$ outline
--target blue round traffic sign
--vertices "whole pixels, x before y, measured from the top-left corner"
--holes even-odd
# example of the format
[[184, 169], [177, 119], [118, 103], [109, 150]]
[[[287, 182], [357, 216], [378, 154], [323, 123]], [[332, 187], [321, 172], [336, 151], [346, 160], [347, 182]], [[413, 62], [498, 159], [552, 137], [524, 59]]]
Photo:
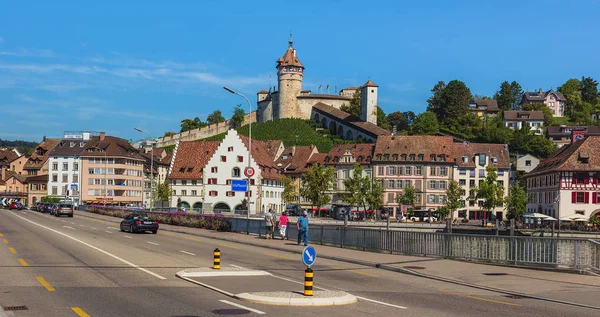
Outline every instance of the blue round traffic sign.
[[305, 247], [302, 253], [302, 259], [304, 264], [310, 267], [310, 266], [314, 264], [315, 261], [317, 256], [316, 254], [316, 250], [312, 246], [308, 246], [306, 247]]

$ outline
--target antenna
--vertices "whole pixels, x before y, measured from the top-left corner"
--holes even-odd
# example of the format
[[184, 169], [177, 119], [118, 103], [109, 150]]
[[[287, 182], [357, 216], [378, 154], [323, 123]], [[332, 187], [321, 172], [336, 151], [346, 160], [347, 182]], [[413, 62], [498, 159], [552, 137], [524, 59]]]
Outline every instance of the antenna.
[[326, 93], [328, 93], [329, 87], [331, 85], [327, 84], [326, 87]]
[[318, 88], [318, 93], [322, 92], [321, 91], [322, 84], [320, 84]]
[[269, 72], [269, 90], [271, 89], [272, 83], [272, 72]]
[[338, 88], [336, 84], [335, 87], [334, 94], [337, 94], [338, 92]]

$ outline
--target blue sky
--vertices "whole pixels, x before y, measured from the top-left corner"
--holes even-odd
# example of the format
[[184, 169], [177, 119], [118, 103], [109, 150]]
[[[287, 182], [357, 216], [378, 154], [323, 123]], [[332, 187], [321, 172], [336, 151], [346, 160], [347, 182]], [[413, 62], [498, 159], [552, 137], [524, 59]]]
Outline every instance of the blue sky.
[[555, 88], [569, 78], [585, 76], [600, 77], [599, 0], [557, 1], [335, 1], [231, 1], [28, 1], [4, 1], [0, 6], [0, 138], [39, 141], [44, 136], [59, 137], [67, 130], [105, 131], [109, 134], [135, 140], [145, 137], [132, 129], [138, 127], [160, 137], [166, 131], [179, 131], [181, 119], [198, 116], [203, 119], [218, 108], [228, 119], [235, 105], [245, 101], [221, 89], [226, 84], [245, 94], [254, 102], [256, 92], [276, 83], [275, 60], [284, 54], [291, 29], [298, 55], [305, 67], [304, 88], [316, 91], [320, 84], [339, 88], [362, 84], [370, 78], [380, 85], [379, 104], [386, 113], [394, 111], [424, 111], [431, 89], [438, 80], [462, 79], [476, 94], [493, 95], [503, 80], [516, 80], [526, 89]]

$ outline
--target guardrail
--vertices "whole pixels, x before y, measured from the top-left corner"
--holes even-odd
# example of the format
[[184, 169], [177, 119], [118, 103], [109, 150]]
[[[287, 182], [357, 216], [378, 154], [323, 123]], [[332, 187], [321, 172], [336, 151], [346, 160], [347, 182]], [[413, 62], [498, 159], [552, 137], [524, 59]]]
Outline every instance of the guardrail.
[[[587, 239], [539, 237], [475, 235], [461, 234], [403, 231], [368, 228], [362, 228], [311, 224], [309, 228], [309, 241], [313, 243], [362, 250], [459, 259], [480, 262], [542, 267], [549, 267], [570, 269], [600, 271], [600, 242]], [[232, 231], [264, 235], [266, 228], [264, 220], [259, 219], [230, 218], [232, 225]], [[294, 223], [289, 223], [286, 236], [291, 240], [295, 240], [298, 232]], [[279, 236], [278, 230], [275, 230], [275, 236]]]

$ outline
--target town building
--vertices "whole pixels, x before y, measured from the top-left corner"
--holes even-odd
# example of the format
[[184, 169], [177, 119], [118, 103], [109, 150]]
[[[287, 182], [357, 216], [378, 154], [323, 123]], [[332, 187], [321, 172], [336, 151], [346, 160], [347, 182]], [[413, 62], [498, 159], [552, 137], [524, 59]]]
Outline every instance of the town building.
[[321, 123], [332, 134], [337, 135], [341, 138], [348, 140], [360, 140], [368, 142], [375, 142], [380, 135], [391, 135], [391, 132], [384, 129], [370, 122], [365, 122], [360, 118], [345, 112], [332, 106], [327, 105], [323, 103], [318, 103], [313, 106], [311, 116], [312, 120]]
[[157, 197], [152, 197], [152, 192], [158, 184], [164, 183], [167, 179], [169, 166], [171, 161], [171, 155], [168, 155], [164, 149], [147, 149], [145, 148], [140, 151], [148, 151], [145, 153], [140, 153], [145, 160], [144, 165], [144, 179], [143, 200], [143, 204], [146, 208], [150, 208], [152, 198], [154, 201], [154, 207], [157, 207], [157, 204], [161, 204], [158, 207], [163, 207], [164, 202], [159, 202]]
[[302, 178], [302, 175], [308, 172], [309, 163], [319, 153], [316, 146], [291, 146], [289, 147], [285, 147], [284, 150], [275, 161], [277, 167], [281, 169], [282, 174], [290, 178], [295, 189], [295, 196], [292, 202], [288, 202], [288, 204], [295, 204], [301, 209], [306, 209], [313, 208], [305, 198], [300, 196], [300, 190]]
[[47, 190], [48, 185], [48, 181], [49, 175], [39, 175], [35, 176], [28, 176], [26, 179], [26, 184], [28, 189], [27, 192], [27, 206], [34, 206], [37, 202], [42, 200], [42, 196], [43, 197], [47, 196], [48, 188]]
[[49, 168], [47, 192], [48, 196], [72, 200], [76, 206], [80, 204], [81, 200], [81, 157], [82, 153], [85, 149], [90, 138], [90, 132], [84, 132], [75, 134], [68, 132], [64, 136], [50, 153], [48, 157], [49, 164]]
[[551, 90], [544, 92], [541, 88], [537, 91], [531, 92], [525, 92], [522, 97], [520, 104], [522, 107], [527, 104], [543, 104], [552, 110], [553, 117], [564, 117], [564, 106], [566, 99], [562, 94], [562, 93]]
[[[557, 144], [559, 148], [572, 142], [571, 137], [573, 131], [580, 131], [582, 132], [584, 136], [600, 136], [600, 127], [596, 126], [570, 126], [563, 125], [559, 126], [549, 126], [547, 129], [547, 138]], [[578, 133], [577, 135], [581, 136], [582, 134]]]
[[528, 201], [527, 212], [533, 212], [542, 213], [558, 219], [577, 215], [587, 217], [597, 215], [600, 211], [600, 188], [598, 184], [600, 179], [600, 157], [595, 154], [600, 153], [600, 136], [593, 136], [583, 137], [580, 131], [572, 131], [571, 144], [564, 146], [555, 154], [542, 162], [526, 176]]
[[476, 114], [479, 117], [488, 117], [497, 116], [500, 112], [497, 102], [495, 100], [487, 99], [479, 99], [470, 101], [468, 110], [472, 113]]
[[49, 170], [48, 165], [48, 159], [50, 153], [60, 141], [62, 139], [51, 138], [47, 138], [44, 136], [42, 141], [34, 150], [31, 155], [28, 159], [23, 168], [23, 174], [27, 174], [28, 176], [37, 175], [48, 175]]
[[[332, 197], [331, 202], [334, 204], [347, 204], [343, 197], [345, 194], [349, 193], [348, 189], [344, 186], [344, 181], [355, 176], [353, 170], [355, 165], [359, 164], [363, 169], [362, 177], [367, 177], [374, 182], [373, 173], [373, 167], [371, 161], [375, 144], [341, 144], [333, 147], [324, 159], [324, 166], [333, 168], [335, 172], [332, 187], [329, 193]], [[355, 207], [364, 207], [362, 206], [352, 206]]]
[[87, 143], [84, 150], [81, 154], [81, 201], [91, 204], [133, 205], [142, 206], [143, 172], [144, 158], [127, 140], [111, 136], [106, 136], [104, 132], [100, 132], [98, 136], [92, 136]]
[[515, 130], [524, 128], [526, 126], [530, 127], [531, 132], [537, 135], [543, 135], [544, 131], [543, 129], [544, 125], [545, 116], [542, 111], [504, 111], [504, 126]]
[[[8, 175], [7, 172], [12, 170], [18, 174], [22, 174], [22, 164], [16, 163], [21, 159], [25, 160], [28, 159], [24, 156], [20, 156], [15, 150], [0, 149], [0, 180], [5, 180]], [[21, 164], [21, 173], [17, 172], [17, 166]]]
[[476, 190], [485, 180], [488, 175], [487, 167], [495, 167], [497, 176], [497, 183], [503, 187], [505, 197], [509, 192], [509, 187], [510, 167], [508, 146], [504, 144], [465, 143], [453, 143], [455, 156], [453, 161], [455, 161], [453, 179], [458, 182], [462, 189], [461, 207], [451, 218], [486, 219], [493, 219], [494, 217], [501, 220], [506, 218], [504, 213], [505, 209], [502, 203], [490, 211], [484, 210], [484, 200], [476, 198], [474, 194]]

